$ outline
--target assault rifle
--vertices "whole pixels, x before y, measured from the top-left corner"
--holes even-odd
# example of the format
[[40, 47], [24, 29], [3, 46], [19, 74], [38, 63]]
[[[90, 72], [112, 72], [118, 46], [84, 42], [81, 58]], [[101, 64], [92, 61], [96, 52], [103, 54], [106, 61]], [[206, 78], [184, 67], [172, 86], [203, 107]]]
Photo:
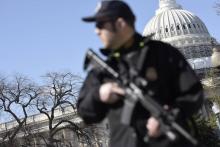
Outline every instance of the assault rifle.
[[[126, 124], [127, 123], [129, 122], [131, 117], [134, 106], [138, 100], [146, 110], [150, 112], [150, 114], [154, 117], [160, 122], [160, 126], [161, 132], [165, 134], [170, 140], [174, 141], [177, 137], [177, 133], [184, 137], [188, 141], [195, 146], [198, 146], [198, 141], [177, 123], [175, 121], [175, 115], [169, 111], [167, 111], [159, 104], [153, 99], [149, 95], [143, 94], [141, 89], [136, 83], [138, 82], [128, 81], [124, 81], [124, 79], [111, 67], [100, 57], [91, 49], [89, 49], [86, 54], [86, 56], [84, 66], [84, 70], [86, 70], [87, 69], [89, 65], [100, 68], [105, 71], [122, 84], [125, 89], [125, 105], [126, 105], [122, 113], [124, 113], [122, 116], [122, 122]], [[147, 81], [143, 78], [139, 77], [138, 81], [141, 81], [142, 85], [146, 85]]]

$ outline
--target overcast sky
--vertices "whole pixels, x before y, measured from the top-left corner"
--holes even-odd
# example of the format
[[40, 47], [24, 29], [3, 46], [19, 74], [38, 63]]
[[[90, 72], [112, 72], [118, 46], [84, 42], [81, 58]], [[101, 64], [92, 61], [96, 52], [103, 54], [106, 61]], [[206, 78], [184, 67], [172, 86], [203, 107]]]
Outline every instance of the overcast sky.
[[[88, 48], [92, 48], [97, 51], [102, 45], [100, 41], [94, 32], [94, 25], [81, 22], [81, 17], [93, 14], [96, 4], [99, 0], [0, 0], [0, 73], [8, 75], [12, 75], [18, 73], [26, 75], [37, 80], [42, 75], [50, 71], [70, 71], [74, 73], [84, 75], [82, 68], [85, 53]], [[183, 8], [199, 16], [206, 25], [211, 35], [220, 41], [220, 16], [217, 16], [215, 9], [213, 8], [215, 0], [177, 0], [178, 3], [182, 5]], [[155, 15], [155, 11], [158, 7], [159, 0], [126, 0], [133, 10], [137, 18], [136, 27], [137, 25], [137, 31], [141, 33], [149, 20]]]

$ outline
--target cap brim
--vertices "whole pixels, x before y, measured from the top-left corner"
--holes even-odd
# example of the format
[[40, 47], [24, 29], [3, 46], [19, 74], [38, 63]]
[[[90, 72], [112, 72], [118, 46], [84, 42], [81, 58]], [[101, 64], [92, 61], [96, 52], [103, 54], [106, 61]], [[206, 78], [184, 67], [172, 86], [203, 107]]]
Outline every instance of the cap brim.
[[98, 13], [92, 16], [84, 17], [81, 19], [86, 22], [91, 22], [102, 21], [107, 19], [116, 17], [118, 14], [114, 12], [106, 12], [104, 13]]
[[96, 21], [96, 17], [94, 16], [90, 16], [88, 17], [84, 17], [81, 19], [85, 22], [95, 22]]
[[102, 14], [97, 14], [92, 16], [84, 17], [81, 19], [85, 22], [93, 22], [105, 20], [110, 17], [114, 17], [108, 13], [104, 13]]

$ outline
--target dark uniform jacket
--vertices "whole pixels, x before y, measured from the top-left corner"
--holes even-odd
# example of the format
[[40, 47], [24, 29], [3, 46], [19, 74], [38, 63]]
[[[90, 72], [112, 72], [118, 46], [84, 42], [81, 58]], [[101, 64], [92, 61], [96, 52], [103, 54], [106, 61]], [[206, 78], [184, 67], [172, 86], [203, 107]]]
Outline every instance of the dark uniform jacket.
[[[139, 62], [141, 54], [143, 54], [142, 49], [147, 46], [148, 48], [142, 68], [139, 73], [141, 77], [146, 79], [148, 83], [146, 87], [142, 88], [144, 93], [148, 94], [160, 104], [162, 105], [168, 105], [170, 109], [179, 108], [180, 110], [177, 120], [184, 128], [188, 129], [186, 123], [186, 119], [192, 116], [193, 113], [199, 109], [203, 100], [203, 90], [199, 80], [181, 53], [175, 48], [168, 44], [158, 41], [150, 40], [146, 42], [147, 39], [136, 33], [134, 36], [134, 44], [129, 48], [122, 48], [113, 52], [107, 49], [104, 50], [105, 55], [107, 55], [107, 63], [127, 79], [132, 81], [132, 72]], [[189, 147], [190, 145], [186, 144], [182, 139], [172, 143], [163, 135], [155, 139], [150, 139], [148, 142], [144, 141], [147, 133], [146, 124], [147, 120], [150, 116], [149, 112], [143, 108], [139, 101], [136, 105], [133, 112], [130, 125], [121, 124], [122, 111], [124, 104], [123, 98], [114, 104], [105, 104], [100, 101], [99, 94], [99, 89], [102, 83], [114, 80], [106, 72], [94, 67], [89, 73], [81, 89], [77, 105], [79, 114], [87, 124], [100, 122], [106, 117], [108, 118], [110, 127], [110, 147], [139, 147], [150, 146], [157, 147], [185, 146]]]

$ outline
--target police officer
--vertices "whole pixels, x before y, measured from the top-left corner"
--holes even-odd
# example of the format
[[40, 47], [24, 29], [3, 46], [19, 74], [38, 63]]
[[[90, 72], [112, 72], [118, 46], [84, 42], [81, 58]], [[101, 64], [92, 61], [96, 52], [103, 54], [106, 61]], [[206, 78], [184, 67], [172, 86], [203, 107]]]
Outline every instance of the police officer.
[[[86, 22], [95, 22], [96, 26], [95, 31], [105, 47], [99, 51], [107, 57], [106, 63], [118, 72], [127, 80], [134, 80], [135, 69], [138, 69], [138, 75], [148, 81], [148, 84], [142, 88], [144, 94], [148, 94], [168, 111], [178, 108], [180, 110], [177, 117], [177, 122], [185, 128], [189, 130], [187, 123], [188, 118], [199, 109], [203, 100], [203, 90], [199, 80], [181, 53], [175, 48], [168, 44], [158, 41], [154, 41], [147, 37], [143, 37], [135, 31], [135, 16], [130, 8], [125, 2], [117, 0], [104, 0], [99, 3], [97, 7], [96, 12], [93, 16], [82, 18]], [[125, 124], [121, 122], [122, 113], [125, 106], [124, 98], [125, 96], [125, 91], [113, 78], [104, 71], [98, 68], [93, 68], [88, 74], [81, 89], [77, 105], [79, 114], [87, 124], [97, 123], [108, 117], [110, 128], [110, 146], [113, 147], [152, 147], [173, 147], [190, 146], [185, 139], [178, 139], [174, 142], [169, 140], [160, 130], [160, 122], [155, 118], [137, 102], [134, 107], [131, 118], [131, 122]], [[144, 48], [148, 48], [146, 52], [142, 52]]]

